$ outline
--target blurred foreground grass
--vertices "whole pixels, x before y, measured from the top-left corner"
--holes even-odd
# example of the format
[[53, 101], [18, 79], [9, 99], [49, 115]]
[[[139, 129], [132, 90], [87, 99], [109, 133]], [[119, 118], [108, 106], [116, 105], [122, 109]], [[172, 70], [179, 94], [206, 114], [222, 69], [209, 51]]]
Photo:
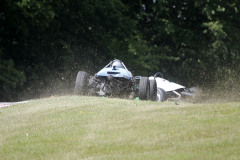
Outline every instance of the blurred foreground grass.
[[22, 104], [0, 109], [0, 159], [71, 159], [178, 159], [239, 159], [240, 155], [240, 103], [209, 103], [201, 104], [181, 103], [177, 105], [173, 102], [166, 102], [162, 103], [156, 102], [139, 101], [109, 98], [70, 96], [64, 96], [37, 100], [33, 100], [26, 104]]

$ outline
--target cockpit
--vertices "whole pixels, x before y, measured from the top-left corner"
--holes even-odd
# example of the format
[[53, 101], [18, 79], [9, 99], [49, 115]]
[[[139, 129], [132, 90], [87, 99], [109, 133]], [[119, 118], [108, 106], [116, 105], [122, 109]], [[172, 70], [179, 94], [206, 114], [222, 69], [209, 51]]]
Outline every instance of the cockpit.
[[110, 68], [114, 67], [117, 68], [124, 68], [125, 69], [126, 68], [120, 60], [115, 60], [111, 62], [105, 67]]

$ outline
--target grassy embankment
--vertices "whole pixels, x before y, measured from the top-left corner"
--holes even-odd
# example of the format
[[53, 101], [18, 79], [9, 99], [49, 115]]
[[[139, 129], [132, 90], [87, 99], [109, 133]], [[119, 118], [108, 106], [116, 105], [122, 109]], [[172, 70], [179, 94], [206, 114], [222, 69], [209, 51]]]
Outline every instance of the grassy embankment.
[[226, 103], [218, 104], [216, 103], [202, 104], [181, 103], [175, 106], [174, 102], [167, 102], [161, 103], [108, 98], [65, 96], [30, 101], [29, 103], [12, 106], [0, 110], [0, 159], [98, 159], [184, 159], [214, 159], [218, 160], [223, 159], [240, 159], [240, 103]]

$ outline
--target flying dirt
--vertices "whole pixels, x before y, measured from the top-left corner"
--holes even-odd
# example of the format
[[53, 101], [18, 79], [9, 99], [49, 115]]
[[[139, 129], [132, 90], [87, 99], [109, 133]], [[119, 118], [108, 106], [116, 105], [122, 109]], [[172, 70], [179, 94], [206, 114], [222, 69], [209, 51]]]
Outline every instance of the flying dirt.
[[88, 75], [88, 73], [84, 71], [79, 71], [77, 75], [75, 84], [74, 93], [80, 95], [103, 96], [108, 96], [128, 98], [132, 99], [137, 97], [141, 100], [163, 101], [170, 100], [178, 100], [182, 99], [186, 97], [193, 97], [197, 92], [197, 88], [186, 88], [186, 87], [169, 81], [163, 78], [162, 74], [159, 72], [154, 75], [149, 77], [137, 76], [134, 77], [121, 60], [115, 59], [108, 64], [98, 72], [94, 76]]

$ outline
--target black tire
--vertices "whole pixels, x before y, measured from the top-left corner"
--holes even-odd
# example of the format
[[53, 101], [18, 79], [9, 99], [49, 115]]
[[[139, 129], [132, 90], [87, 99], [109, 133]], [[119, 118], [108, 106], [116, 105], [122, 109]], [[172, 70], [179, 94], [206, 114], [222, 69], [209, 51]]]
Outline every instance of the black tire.
[[149, 90], [150, 86], [149, 79], [148, 77], [141, 77], [139, 84], [139, 99], [144, 100], [148, 100], [150, 95], [149, 94]]
[[83, 71], [79, 71], [77, 75], [75, 84], [74, 93], [76, 94], [85, 95], [87, 91], [87, 85], [88, 81], [87, 83], [88, 78], [88, 74], [87, 73]]
[[156, 101], [157, 95], [157, 84], [155, 79], [151, 80], [150, 81], [150, 90], [149, 88], [150, 93], [149, 96], [150, 94], [149, 98], [150, 100], [155, 101]]
[[166, 100], [167, 98], [167, 96], [165, 90], [164, 90], [161, 88], [157, 88], [158, 98], [157, 96], [158, 101], [161, 101], [162, 102]]

